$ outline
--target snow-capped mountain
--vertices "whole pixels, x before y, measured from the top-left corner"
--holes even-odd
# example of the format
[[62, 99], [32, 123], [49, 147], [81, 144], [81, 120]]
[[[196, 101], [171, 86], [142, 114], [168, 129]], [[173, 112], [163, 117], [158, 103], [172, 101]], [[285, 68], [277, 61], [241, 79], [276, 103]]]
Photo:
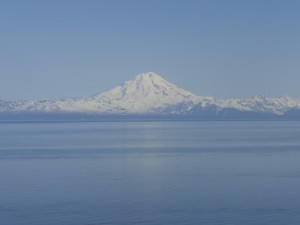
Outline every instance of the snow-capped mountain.
[[122, 85], [116, 87], [106, 92], [95, 95], [91, 98], [89, 100], [93, 102], [101, 103], [103, 107], [100, 107], [106, 111], [114, 111], [128, 113], [152, 113], [159, 112], [163, 109], [169, 105], [175, 105], [184, 102], [195, 104], [199, 102], [199, 97], [172, 84], [165, 80], [161, 77], [154, 73], [148, 73], [144, 74], [141, 74], [135, 77], [133, 80], [126, 82]]
[[282, 116], [291, 111], [295, 114], [300, 113], [300, 100], [289, 98], [291, 97], [271, 98], [267, 98], [263, 96], [258, 96], [248, 99], [232, 99], [224, 100], [211, 97], [204, 97], [195, 95], [188, 91], [184, 90], [169, 82], [153, 72], [138, 75], [133, 79], [105, 92], [94, 95], [90, 97], [78, 98], [73, 98], [55, 101], [46, 100], [32, 101], [0, 101], [0, 118], [2, 113], [28, 113], [26, 114], [34, 113], [47, 114], [52, 113], [61, 114], [76, 113], [88, 115], [125, 115], [137, 114], [142, 115], [170, 115], [197, 116], [205, 118], [230, 118], [246, 118], [250, 116], [267, 115]]

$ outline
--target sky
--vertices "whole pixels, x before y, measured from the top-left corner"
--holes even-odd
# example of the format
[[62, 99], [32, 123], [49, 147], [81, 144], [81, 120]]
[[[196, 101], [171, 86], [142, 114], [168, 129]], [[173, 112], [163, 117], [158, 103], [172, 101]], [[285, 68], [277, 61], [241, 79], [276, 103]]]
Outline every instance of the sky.
[[300, 98], [300, 1], [296, 0], [178, 0], [51, 0], [0, 0], [0, 100], [37, 99], [58, 99], [68, 97], [88, 96], [104, 91], [131, 79], [140, 73], [152, 71], [180, 87], [199, 95], [212, 96], [219, 98], [246, 98], [258, 95], [264, 95], [268, 97], [277, 97], [285, 95]]

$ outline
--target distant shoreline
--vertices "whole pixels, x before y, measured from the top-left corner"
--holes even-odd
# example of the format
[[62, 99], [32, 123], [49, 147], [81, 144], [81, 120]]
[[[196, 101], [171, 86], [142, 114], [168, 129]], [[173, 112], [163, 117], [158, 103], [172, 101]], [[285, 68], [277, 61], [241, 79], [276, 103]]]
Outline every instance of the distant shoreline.
[[75, 114], [61, 113], [0, 113], [0, 123], [19, 122], [139, 122], [172, 121], [231, 121], [231, 122], [238, 121], [300, 121], [300, 117], [277, 116], [263, 115], [248, 115], [236, 117], [232, 116], [205, 116], [183, 115], [100, 115], [73, 113]]

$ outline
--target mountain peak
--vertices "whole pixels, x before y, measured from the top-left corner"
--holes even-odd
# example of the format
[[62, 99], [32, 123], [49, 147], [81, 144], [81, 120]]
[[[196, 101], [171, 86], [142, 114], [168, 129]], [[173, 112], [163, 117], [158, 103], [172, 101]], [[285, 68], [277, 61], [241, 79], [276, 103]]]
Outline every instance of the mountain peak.
[[138, 75], [133, 79], [134, 81], [141, 80], [147, 82], [157, 83], [164, 82], [169, 82], [167, 81], [159, 75], [153, 72], [148, 72], [146, 73], [142, 73]]
[[258, 95], [256, 95], [253, 97], [252, 98], [253, 101], [266, 101], [267, 99], [264, 95], [260, 94]]
[[150, 79], [156, 78], [160, 78], [162, 77], [157, 74], [153, 72], [145, 72], [147, 73], [142, 73], [137, 75], [136, 78], [152, 78]]
[[152, 72], [148, 72], [146, 73], [142, 73], [138, 75], [133, 79], [124, 83], [124, 84], [116, 87], [98, 95], [94, 96], [97, 100], [97, 101], [106, 102], [110, 104], [115, 105], [120, 107], [126, 111], [133, 112], [152, 112], [159, 108], [161, 108], [168, 104], [176, 104], [181, 102], [190, 101], [196, 101], [197, 97], [193, 94], [180, 88], [164, 79], [156, 73]]
[[126, 83], [126, 84], [130, 84], [137, 87], [139, 90], [154, 91], [159, 88], [165, 89], [168, 87], [172, 86], [176, 87], [175, 85], [169, 82], [157, 74], [153, 72], [149, 72], [145, 73], [142, 73], [136, 76], [134, 79], [127, 82]]

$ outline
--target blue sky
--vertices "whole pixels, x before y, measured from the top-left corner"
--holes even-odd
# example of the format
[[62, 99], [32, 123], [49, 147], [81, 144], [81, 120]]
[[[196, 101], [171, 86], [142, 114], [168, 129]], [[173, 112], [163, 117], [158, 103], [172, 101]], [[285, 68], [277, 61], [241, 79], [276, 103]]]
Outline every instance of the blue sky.
[[153, 0], [149, 1], [143, 0], [93, 0], [71, 1], [61, 0], [27, 1], [1, 0], [0, 8], [0, 100], [23, 99], [39, 99], [46, 98], [55, 99], [71, 96], [86, 96], [101, 92], [132, 78], [139, 73], [150, 71], [156, 72], [168, 80], [183, 88], [200, 95], [209, 95], [220, 98], [238, 97], [243, 98], [261, 94], [271, 97], [286, 95], [300, 98], [300, 1], [282, 0], [209, 0], [205, 1], [197, 0]]

